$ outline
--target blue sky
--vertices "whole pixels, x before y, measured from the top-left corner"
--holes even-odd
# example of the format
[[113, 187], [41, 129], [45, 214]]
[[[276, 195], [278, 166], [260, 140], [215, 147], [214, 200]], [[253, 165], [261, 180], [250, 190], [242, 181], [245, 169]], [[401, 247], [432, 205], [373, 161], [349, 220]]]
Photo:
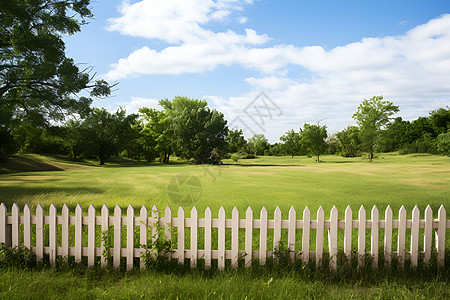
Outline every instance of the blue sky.
[[66, 38], [67, 54], [78, 62], [93, 66], [97, 75], [111, 82], [119, 82], [118, 89], [110, 99], [94, 101], [95, 106], [116, 110], [120, 106], [124, 106], [129, 114], [144, 106], [158, 108], [157, 100], [178, 95], [207, 100], [210, 106], [224, 113], [231, 126], [243, 129], [247, 138], [254, 133], [264, 133], [272, 143], [288, 130], [297, 129], [305, 123], [327, 124], [330, 134], [354, 124], [352, 116], [361, 101], [379, 94], [400, 106], [399, 116], [410, 120], [426, 115], [435, 108], [450, 106], [450, 1], [380, 0], [376, 1], [324, 0], [311, 1], [217, 0], [142, 0], [138, 1], [96, 0], [91, 4], [95, 18], [77, 34]]

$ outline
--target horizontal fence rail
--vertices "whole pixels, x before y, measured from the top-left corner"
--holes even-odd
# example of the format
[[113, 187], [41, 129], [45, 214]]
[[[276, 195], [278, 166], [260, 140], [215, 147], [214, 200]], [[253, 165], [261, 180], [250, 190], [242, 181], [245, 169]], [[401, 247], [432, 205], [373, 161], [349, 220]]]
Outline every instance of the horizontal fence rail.
[[[372, 257], [372, 268], [378, 268], [379, 252], [383, 253], [385, 265], [390, 265], [393, 258], [397, 258], [399, 267], [403, 268], [407, 259], [414, 268], [420, 259], [429, 264], [434, 246], [438, 265], [444, 267], [446, 229], [450, 227], [450, 221], [446, 221], [446, 211], [443, 205], [438, 209], [438, 218], [434, 220], [431, 207], [427, 206], [424, 213], [424, 220], [420, 220], [420, 212], [417, 206], [412, 210], [412, 219], [408, 221], [405, 206], [400, 207], [398, 220], [393, 220], [393, 212], [389, 205], [385, 211], [383, 220], [379, 220], [379, 212], [376, 206], [372, 208], [369, 220], [362, 205], [358, 212], [358, 219], [354, 221], [351, 207], [346, 207], [344, 220], [339, 220], [337, 207], [332, 208], [329, 219], [325, 219], [322, 207], [318, 209], [316, 219], [311, 219], [311, 213], [307, 206], [303, 211], [302, 219], [298, 219], [296, 210], [291, 206], [287, 220], [283, 220], [280, 208], [275, 209], [273, 219], [268, 219], [268, 211], [262, 207], [259, 219], [254, 219], [252, 210], [249, 206], [242, 219], [236, 206], [232, 211], [232, 218], [227, 220], [223, 206], [218, 213], [218, 218], [212, 218], [212, 213], [209, 207], [205, 209], [204, 218], [199, 218], [197, 208], [192, 208], [189, 218], [185, 216], [185, 210], [180, 206], [175, 217], [169, 206], [165, 209], [163, 218], [155, 205], [150, 212], [144, 205], [136, 217], [134, 207], [129, 205], [124, 216], [120, 207], [116, 205], [112, 217], [107, 206], [103, 205], [99, 217], [94, 206], [89, 206], [87, 216], [83, 214], [82, 207], [78, 204], [72, 216], [68, 206], [64, 205], [59, 216], [55, 205], [50, 205], [48, 217], [41, 205], [37, 206], [35, 215], [31, 214], [31, 209], [26, 204], [21, 214], [18, 204], [14, 204], [9, 215], [5, 203], [0, 204], [0, 243], [4, 243], [8, 248], [24, 247], [32, 250], [38, 260], [42, 260], [47, 253], [50, 263], [55, 264], [56, 258], [73, 256], [76, 262], [81, 262], [82, 257], [87, 257], [88, 266], [95, 266], [95, 257], [100, 257], [100, 265], [106, 268], [108, 261], [103, 251], [108, 251], [114, 268], [120, 268], [121, 257], [125, 257], [127, 271], [133, 268], [135, 258], [140, 258], [140, 269], [145, 267], [143, 253], [149, 240], [155, 241], [158, 236], [158, 227], [164, 229], [165, 239], [171, 242], [175, 228], [177, 248], [166, 255], [182, 264], [188, 259], [191, 267], [195, 268], [200, 259], [204, 260], [204, 268], [210, 268], [213, 260], [217, 260], [218, 269], [223, 270], [228, 259], [232, 268], [236, 268], [242, 258], [246, 267], [251, 266], [253, 259], [258, 259], [260, 264], [265, 264], [268, 258], [276, 258], [276, 251], [286, 251], [292, 262], [299, 259], [306, 263], [314, 259], [316, 266], [322, 267], [324, 254], [329, 258], [329, 268], [336, 270], [338, 266], [338, 237], [343, 237], [343, 253], [350, 260], [354, 254], [358, 256], [358, 266], [363, 266], [368, 255]], [[99, 240], [98, 235], [107, 231], [112, 235], [113, 244], [107, 246], [104, 239]], [[280, 249], [283, 228], [287, 233], [287, 249]], [[352, 251], [352, 236], [357, 233], [357, 251]], [[324, 251], [324, 233], [328, 235], [328, 251]], [[384, 242], [379, 246], [379, 234], [381, 230], [384, 234]], [[310, 251], [310, 245], [315, 235], [315, 251]], [[410, 242], [409, 251], [406, 246], [407, 228]], [[393, 249], [394, 232], [397, 237], [397, 248]], [[423, 239], [423, 251], [419, 251], [419, 239]], [[267, 249], [269, 236], [274, 245]], [[186, 237], [190, 243], [190, 248], [186, 249]], [[370, 245], [370, 251], [366, 253], [366, 245]], [[254, 245], [259, 243], [259, 248], [254, 250]], [[298, 242], [298, 230], [302, 233]], [[433, 245], [433, 230], [436, 237]], [[217, 245], [216, 249], [212, 249], [212, 244]], [[255, 228], [259, 233], [259, 240], [256, 234]], [[231, 229], [231, 234], [227, 233], [227, 229]], [[295, 247], [301, 243], [301, 249]], [[370, 239], [365, 238], [370, 232]], [[204, 232], [201, 237], [199, 229]], [[200, 243], [203, 249], [199, 249]]]

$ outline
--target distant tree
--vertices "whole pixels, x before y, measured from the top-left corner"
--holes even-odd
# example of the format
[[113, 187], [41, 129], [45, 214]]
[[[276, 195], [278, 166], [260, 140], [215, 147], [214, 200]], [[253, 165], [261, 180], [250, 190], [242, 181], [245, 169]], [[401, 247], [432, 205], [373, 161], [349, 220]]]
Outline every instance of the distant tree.
[[[126, 111], [122, 108], [119, 108], [116, 112], [112, 114], [105, 109], [94, 108], [91, 113], [84, 121], [81, 126], [81, 130], [83, 138], [83, 144], [84, 150], [87, 154], [96, 156], [100, 160], [100, 165], [104, 165], [107, 158], [113, 155], [117, 155], [120, 148], [119, 141], [120, 143], [120, 133], [124, 126], [133, 126], [126, 115]], [[133, 115], [132, 118], [136, 118]]]
[[283, 141], [283, 150], [293, 158], [300, 150], [300, 135], [297, 133], [292, 129], [288, 131], [285, 134], [279, 138], [281, 139], [279, 140]]
[[382, 131], [390, 123], [392, 115], [399, 111], [398, 106], [396, 106], [391, 102], [387, 101], [383, 101], [383, 96], [375, 96], [367, 100], [366, 99], [360, 104], [357, 111], [353, 116], [360, 128], [362, 140], [362, 149], [368, 153], [370, 162], [372, 162], [374, 153]]
[[328, 152], [330, 154], [336, 155], [335, 154], [339, 153], [340, 149], [340, 145], [339, 141], [336, 136], [336, 134], [332, 134], [334, 135], [329, 135], [326, 140]]
[[360, 131], [358, 127], [354, 126], [348, 126], [347, 128], [337, 133], [336, 136], [337, 140], [338, 140], [343, 151], [343, 156], [350, 157], [354, 157], [358, 156], [361, 149], [361, 140]]
[[312, 125], [305, 123], [302, 130], [300, 127], [300, 141], [301, 145], [309, 151], [309, 154], [316, 156], [316, 161], [319, 162], [320, 160], [320, 155], [325, 153], [327, 149], [327, 145], [326, 141], [327, 135], [326, 125], [320, 126], [320, 124]]
[[70, 152], [69, 156], [71, 157], [73, 161], [76, 161], [78, 156], [81, 154], [82, 148], [82, 140], [81, 121], [76, 119], [70, 119], [65, 123], [64, 127], [65, 131], [65, 137], [64, 139], [68, 148]]
[[432, 126], [434, 130], [436, 135], [442, 134], [443, 133], [447, 133], [450, 128], [450, 108], [448, 107], [446, 108], [440, 108], [431, 112], [429, 117], [431, 126]]
[[441, 153], [445, 155], [450, 156], [450, 131], [446, 133], [441, 133], [437, 138], [437, 145], [438, 149]]
[[248, 141], [248, 147], [250, 151], [251, 152], [255, 155], [264, 155], [264, 151], [269, 148], [269, 144], [267, 138], [265, 138], [264, 134], [254, 134]]
[[139, 111], [143, 117], [144, 121], [144, 126], [140, 133], [144, 144], [147, 149], [151, 151], [154, 150], [159, 156], [163, 163], [169, 163], [170, 156], [172, 153], [172, 140], [174, 136], [172, 126], [171, 127], [172, 120], [164, 111], [156, 110], [157, 109], [142, 107]]
[[227, 121], [224, 118], [223, 114], [214, 109], [207, 108], [207, 101], [177, 96], [172, 100], [164, 99], [159, 102], [164, 109], [166, 114], [172, 119], [171, 124], [171, 128], [173, 132], [172, 144], [177, 155], [186, 160], [192, 160], [196, 163], [217, 163], [217, 152], [219, 154], [225, 150], [226, 144], [225, 138], [228, 133]]
[[227, 138], [226, 136], [225, 140], [227, 143], [227, 150], [229, 153], [233, 153], [238, 152], [244, 150], [247, 143], [247, 142], [244, 137], [243, 132], [244, 131], [236, 129], [234, 130], [229, 130], [228, 133]]

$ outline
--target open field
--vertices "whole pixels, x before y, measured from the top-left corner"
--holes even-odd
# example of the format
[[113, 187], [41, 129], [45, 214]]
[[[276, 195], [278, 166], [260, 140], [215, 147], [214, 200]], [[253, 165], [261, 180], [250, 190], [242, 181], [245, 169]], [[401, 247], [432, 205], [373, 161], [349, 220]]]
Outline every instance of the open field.
[[[401, 205], [405, 205], [409, 214], [414, 205], [418, 205], [422, 213], [428, 203], [435, 213], [441, 204], [450, 204], [450, 158], [442, 156], [381, 154], [372, 164], [360, 158], [345, 158], [334, 156], [325, 156], [322, 163], [315, 163], [312, 159], [305, 157], [266, 157], [250, 160], [242, 160], [237, 163], [227, 159], [224, 166], [207, 166], [176, 164], [166, 165], [155, 164], [149, 165], [135, 163], [134, 165], [112, 164], [105, 167], [100, 167], [89, 164], [67, 164], [66, 171], [30, 172], [16, 173], [0, 175], [0, 201], [10, 207], [16, 201], [21, 208], [26, 203], [33, 208], [40, 202], [46, 209], [52, 202], [60, 209], [65, 202], [72, 209], [79, 202], [85, 210], [91, 202], [98, 210], [105, 202], [111, 209], [117, 204], [124, 208], [131, 203], [138, 210], [143, 204], [149, 208], [155, 205], [162, 210], [169, 204], [175, 211], [179, 203], [170, 202], [167, 192], [168, 184], [172, 178], [178, 174], [192, 174], [199, 179], [202, 191], [199, 199], [196, 203], [182, 202], [188, 216], [193, 204], [197, 207], [201, 216], [208, 205], [215, 214], [222, 205], [226, 210], [227, 216], [231, 216], [231, 210], [235, 205], [242, 213], [250, 205], [257, 217], [260, 209], [264, 206], [268, 209], [270, 218], [277, 205], [281, 208], [284, 219], [291, 205], [300, 212], [306, 206], [315, 212], [320, 205], [324, 208], [326, 217], [333, 205], [337, 206], [341, 219], [347, 205], [351, 206], [355, 213], [363, 204], [368, 212], [376, 204], [381, 213], [390, 204], [396, 216]], [[450, 217], [450, 209], [447, 208], [447, 217]]]
[[[443, 203], [447, 209], [447, 219], [450, 215], [450, 158], [442, 156], [382, 154], [372, 164], [361, 158], [345, 158], [334, 156], [325, 156], [320, 164], [307, 157], [266, 157], [236, 162], [227, 159], [224, 166], [199, 166], [176, 163], [168, 165], [154, 164], [148, 165], [138, 162], [112, 163], [104, 167], [97, 166], [92, 163], [71, 163], [52, 158], [36, 156], [31, 157], [51, 166], [56, 166], [63, 171], [29, 172], [18, 172], [0, 175], [0, 201], [10, 207], [16, 201], [22, 209], [25, 203], [33, 208], [40, 203], [47, 209], [52, 202], [60, 209], [64, 203], [69, 205], [72, 211], [79, 202], [85, 211], [92, 202], [98, 211], [105, 202], [112, 211], [116, 203], [125, 210], [128, 204], [132, 204], [137, 212], [142, 204], [149, 208], [156, 204], [162, 211], [169, 204], [175, 213], [178, 205], [169, 199], [167, 191], [170, 180], [179, 174], [192, 174], [200, 180], [202, 190], [197, 203], [183, 203], [188, 217], [193, 204], [199, 209], [199, 217], [203, 217], [205, 207], [210, 206], [215, 218], [221, 205], [226, 209], [227, 217], [231, 218], [231, 210], [235, 205], [242, 214], [249, 205], [253, 208], [254, 218], [259, 218], [259, 210], [264, 206], [268, 209], [270, 219], [277, 205], [282, 209], [283, 219], [287, 219], [289, 207], [294, 206], [300, 216], [305, 206], [310, 207], [313, 220], [317, 209], [320, 205], [325, 209], [325, 217], [329, 216], [330, 208], [335, 204], [339, 211], [339, 217], [343, 219], [346, 206], [351, 205], [354, 219], [361, 204], [365, 206], [368, 217], [373, 204], [380, 209], [380, 219], [384, 218], [384, 210], [388, 204], [393, 208], [396, 219], [401, 205], [405, 205], [410, 220], [411, 209], [418, 204], [422, 214], [427, 204], [432, 207], [436, 219], [438, 207]], [[41, 298], [52, 294], [58, 298], [138, 298], [142, 295], [151, 298], [230, 298], [234, 299], [275, 298], [412, 298], [443, 299], [448, 297], [448, 259], [444, 276], [435, 276], [408, 275], [373, 278], [365, 281], [364, 276], [352, 278], [343, 277], [330, 283], [326, 276], [319, 276], [306, 272], [282, 274], [274, 271], [259, 271], [255, 272], [229, 271], [209, 275], [198, 271], [181, 275], [148, 272], [126, 275], [113, 273], [109, 274], [77, 275], [69, 271], [42, 270], [38, 271], [4, 267], [0, 272], [0, 298]], [[446, 246], [450, 248], [450, 233], [447, 229]], [[312, 235], [311, 250], [315, 246]], [[380, 233], [380, 244], [384, 237]], [[420, 239], [419, 248], [424, 243]]]

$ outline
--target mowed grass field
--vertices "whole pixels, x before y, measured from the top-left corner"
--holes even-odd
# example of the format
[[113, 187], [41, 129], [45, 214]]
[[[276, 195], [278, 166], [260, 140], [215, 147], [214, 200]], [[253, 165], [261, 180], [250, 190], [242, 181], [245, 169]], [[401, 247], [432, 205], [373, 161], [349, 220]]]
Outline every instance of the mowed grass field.
[[[345, 207], [351, 205], [354, 220], [361, 205], [365, 207], [369, 219], [373, 204], [380, 209], [380, 219], [384, 219], [384, 209], [390, 204], [397, 219], [400, 206], [406, 206], [409, 220], [413, 206], [417, 204], [421, 211], [421, 217], [426, 206], [431, 205], [436, 219], [439, 206], [444, 203], [450, 219], [450, 158], [430, 155], [401, 155], [391, 153], [381, 154], [372, 164], [361, 158], [344, 158], [336, 156], [324, 156], [319, 164], [306, 157], [264, 157], [236, 162], [226, 159], [223, 166], [208, 166], [188, 165], [177, 162], [167, 165], [132, 162], [114, 162], [102, 167], [89, 163], [72, 163], [58, 159], [33, 155], [27, 157], [62, 171], [26, 172], [16, 172], [0, 175], [0, 200], [10, 209], [13, 203], [18, 203], [21, 209], [27, 204], [34, 209], [39, 203], [47, 210], [52, 202], [60, 209], [65, 202], [73, 210], [78, 203], [86, 212], [89, 205], [93, 204], [99, 213], [102, 205], [106, 203], [112, 212], [116, 203], [125, 211], [129, 204], [133, 205], [137, 214], [142, 204], [150, 209], [153, 205], [157, 206], [162, 214], [167, 204], [171, 207], [175, 216], [180, 202], [171, 200], [168, 191], [171, 180], [184, 174], [198, 179], [201, 186], [201, 193], [195, 203], [188, 201], [181, 202], [188, 218], [193, 205], [199, 210], [199, 217], [203, 217], [205, 208], [209, 205], [216, 219], [220, 206], [224, 207], [229, 219], [234, 205], [238, 208], [242, 219], [248, 206], [253, 209], [254, 218], [258, 219], [260, 208], [266, 207], [272, 219], [275, 207], [281, 207], [283, 219], [287, 219], [290, 206], [295, 207], [299, 219], [306, 205], [311, 209], [311, 218], [315, 219], [317, 208], [323, 206], [326, 219], [333, 205], [339, 209], [339, 218], [343, 220]], [[328, 277], [305, 273], [281, 273], [269, 271], [244, 272], [240, 271], [209, 274], [195, 272], [182, 275], [152, 272], [124, 275], [113, 274], [93, 275], [88, 273], [75, 275], [71, 272], [48, 270], [35, 271], [10, 268], [0, 270], [0, 298], [40, 298], [44, 297], [65, 298], [197, 298], [253, 299], [350, 298], [393, 298], [444, 299], [450, 297], [447, 275], [434, 277], [405, 274], [398, 276], [380, 277], [376, 280], [364, 280], [364, 276], [329, 281]], [[450, 250], [450, 231], [447, 230], [446, 247]], [[313, 233], [311, 239], [311, 251], [315, 248]], [[380, 230], [380, 246], [384, 236]], [[342, 248], [342, 235], [338, 245]], [[255, 251], [259, 241], [254, 241]], [[185, 245], [189, 248], [188, 238]]]
[[361, 158], [344, 158], [336, 156], [324, 156], [319, 164], [306, 157], [264, 157], [236, 162], [225, 160], [223, 166], [188, 165], [177, 163], [168, 165], [154, 164], [119, 164], [115, 163], [102, 167], [85, 164], [74, 164], [43, 157], [35, 157], [56, 164], [66, 171], [26, 172], [0, 175], [0, 201], [10, 207], [14, 203], [18, 203], [21, 208], [25, 203], [34, 209], [38, 203], [47, 209], [53, 202], [60, 209], [64, 203], [73, 208], [79, 203], [85, 211], [91, 203], [99, 210], [104, 203], [112, 210], [116, 204], [125, 209], [130, 203], [137, 210], [144, 204], [148, 209], [156, 205], [162, 212], [168, 204], [175, 213], [181, 202], [171, 200], [167, 192], [170, 181], [179, 174], [189, 174], [197, 178], [201, 186], [201, 194], [194, 204], [187, 200], [181, 203], [188, 214], [195, 204], [201, 216], [208, 205], [216, 217], [220, 206], [224, 207], [228, 216], [235, 205], [243, 214], [249, 205], [253, 210], [256, 218], [264, 205], [271, 216], [277, 205], [286, 219], [291, 205], [300, 213], [307, 205], [314, 215], [320, 205], [324, 208], [326, 217], [334, 204], [338, 209], [340, 218], [344, 217], [345, 208], [350, 205], [355, 215], [362, 204], [368, 213], [375, 204], [382, 213], [389, 204], [397, 215], [401, 204], [405, 206], [409, 214], [414, 205], [418, 205], [422, 213], [426, 206], [430, 205], [435, 213], [441, 204], [450, 204], [450, 157], [423, 155], [413, 155], [381, 154], [372, 164]]

